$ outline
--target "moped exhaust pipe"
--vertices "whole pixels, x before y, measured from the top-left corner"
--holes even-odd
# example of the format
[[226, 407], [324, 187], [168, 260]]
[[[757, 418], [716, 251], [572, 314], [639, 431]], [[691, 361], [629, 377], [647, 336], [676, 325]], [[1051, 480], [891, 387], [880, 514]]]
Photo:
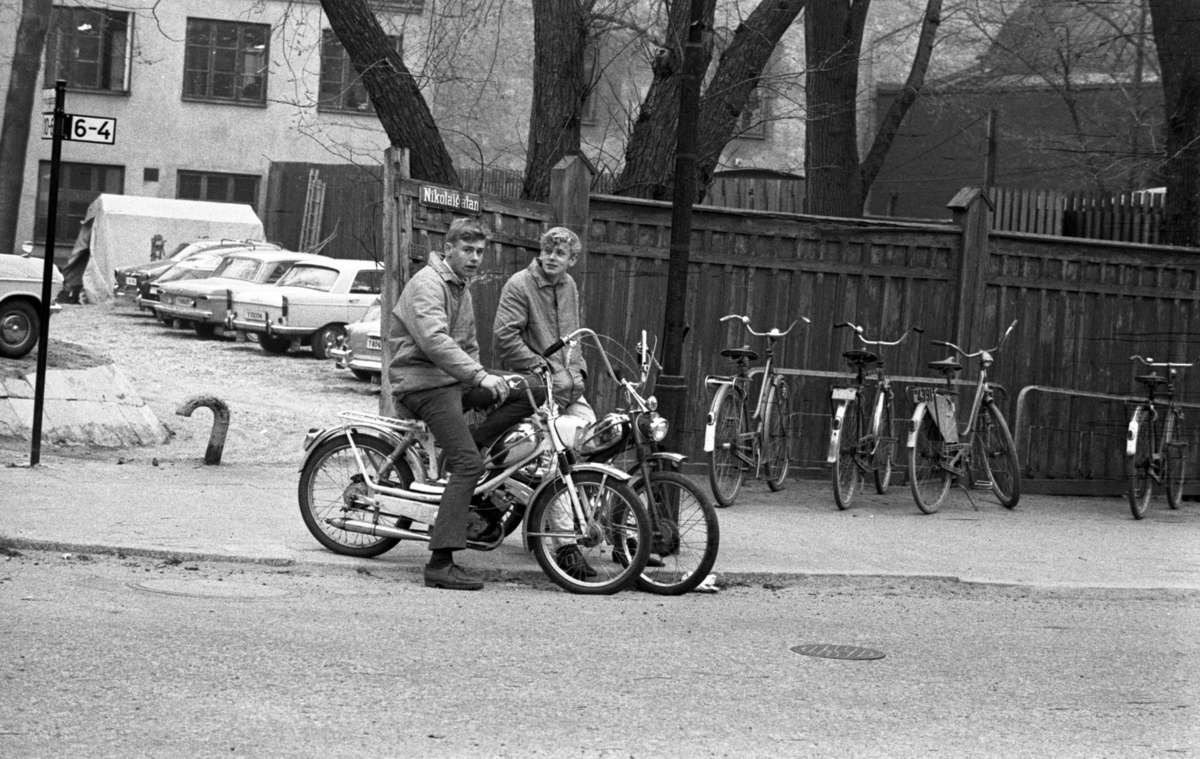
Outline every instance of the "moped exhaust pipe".
[[375, 523], [338, 517], [327, 519], [326, 523], [338, 529], [380, 537], [426, 542], [430, 541], [429, 534]]

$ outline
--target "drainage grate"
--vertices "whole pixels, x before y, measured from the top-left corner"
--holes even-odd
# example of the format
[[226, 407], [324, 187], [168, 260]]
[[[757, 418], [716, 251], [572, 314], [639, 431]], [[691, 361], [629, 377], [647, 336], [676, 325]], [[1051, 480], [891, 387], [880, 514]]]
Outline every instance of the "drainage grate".
[[850, 660], [871, 660], [884, 658], [885, 654], [877, 650], [856, 646], [829, 644], [807, 644], [792, 647], [790, 650], [801, 655], [812, 656], [824, 658]]

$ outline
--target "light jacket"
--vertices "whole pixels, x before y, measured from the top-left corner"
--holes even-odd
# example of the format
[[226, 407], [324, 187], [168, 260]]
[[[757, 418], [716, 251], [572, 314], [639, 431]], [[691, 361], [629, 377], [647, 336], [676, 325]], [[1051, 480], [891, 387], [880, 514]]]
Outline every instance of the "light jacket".
[[[524, 372], [537, 367], [542, 361], [540, 353], [556, 340], [580, 327], [578, 289], [572, 277], [565, 272], [557, 284], [549, 282], [536, 258], [527, 268], [513, 275], [502, 288], [493, 327], [493, 347], [496, 358], [504, 369]], [[588, 369], [578, 345], [571, 353], [570, 366], [566, 362], [568, 348], [560, 350], [548, 359], [554, 369], [554, 395], [559, 404], [568, 404], [580, 398], [584, 392], [584, 378]]]
[[393, 356], [388, 367], [388, 376], [394, 396], [398, 398], [412, 392], [460, 383], [466, 388], [479, 386], [488, 373], [480, 363], [473, 304], [468, 284], [456, 275], [437, 252], [432, 252], [427, 265], [415, 273], [403, 289], [390, 316], [389, 340]]

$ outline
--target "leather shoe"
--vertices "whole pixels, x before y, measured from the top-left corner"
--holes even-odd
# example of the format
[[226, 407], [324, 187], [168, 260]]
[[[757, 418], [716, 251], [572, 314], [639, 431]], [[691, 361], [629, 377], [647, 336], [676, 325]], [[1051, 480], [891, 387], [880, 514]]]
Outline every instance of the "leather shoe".
[[560, 546], [555, 552], [555, 560], [558, 565], [567, 574], [577, 580], [582, 581], [593, 579], [598, 575], [597, 571], [589, 564], [577, 545], [571, 544]]
[[424, 569], [424, 579], [426, 587], [456, 590], [479, 590], [483, 588], [483, 582], [474, 575], [468, 572], [461, 567], [453, 563], [440, 568], [432, 568], [427, 565]]

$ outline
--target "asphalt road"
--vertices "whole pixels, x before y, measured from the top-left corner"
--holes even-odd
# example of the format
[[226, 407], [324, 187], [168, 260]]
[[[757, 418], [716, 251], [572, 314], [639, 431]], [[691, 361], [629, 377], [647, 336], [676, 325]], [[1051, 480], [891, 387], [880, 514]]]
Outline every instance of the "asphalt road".
[[[0, 636], [6, 652], [0, 665], [0, 757], [411, 756], [701, 757], [714, 756], [925, 757], [1156, 757], [1200, 753], [1200, 593], [1192, 590], [1078, 589], [970, 585], [941, 580], [881, 578], [807, 578], [785, 587], [750, 585], [727, 587], [718, 594], [665, 599], [632, 592], [601, 598], [577, 597], [518, 582], [494, 583], [482, 594], [425, 590], [408, 575], [368, 568], [264, 566], [22, 551], [0, 559]], [[801, 656], [789, 649], [811, 642], [866, 647], [886, 655], [870, 662]]]

